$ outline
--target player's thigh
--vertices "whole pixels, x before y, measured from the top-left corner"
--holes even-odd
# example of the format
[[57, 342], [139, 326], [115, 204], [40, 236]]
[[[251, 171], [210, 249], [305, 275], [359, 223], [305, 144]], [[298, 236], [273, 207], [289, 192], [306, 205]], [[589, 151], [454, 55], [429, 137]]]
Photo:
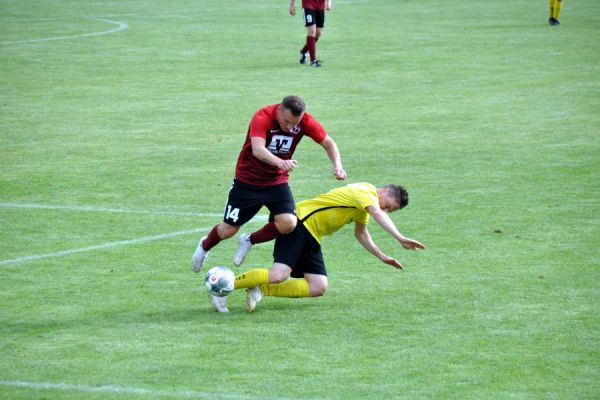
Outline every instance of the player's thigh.
[[317, 11], [319, 10], [309, 9], [303, 8], [303, 13], [305, 25], [307, 28], [313, 26], [316, 28], [317, 20]]
[[294, 265], [291, 265], [292, 269], [291, 276], [296, 278], [300, 278], [304, 277], [308, 274], [327, 276], [324, 260], [320, 244], [318, 242], [306, 229], [303, 224], [299, 224], [295, 230], [303, 229], [306, 233], [303, 247], [299, 257]]
[[309, 234], [301, 223], [291, 232], [285, 235], [280, 236], [276, 238], [273, 252], [274, 264], [281, 264], [290, 267], [290, 272], [299, 261], [302, 256]]
[[325, 18], [325, 11], [323, 10], [317, 10], [315, 14], [315, 23], [317, 30], [322, 30], [323, 26], [324, 28]]
[[260, 191], [234, 183], [231, 189], [225, 206], [223, 220], [224, 223], [235, 226], [242, 226], [255, 216], [264, 204]]
[[[289, 185], [287, 183], [283, 184], [277, 185], [268, 188], [265, 191], [264, 205], [270, 210], [270, 220], [275, 220], [277, 215], [286, 214], [290, 214], [295, 216], [295, 201]], [[281, 218], [290, 218], [289, 216]]]

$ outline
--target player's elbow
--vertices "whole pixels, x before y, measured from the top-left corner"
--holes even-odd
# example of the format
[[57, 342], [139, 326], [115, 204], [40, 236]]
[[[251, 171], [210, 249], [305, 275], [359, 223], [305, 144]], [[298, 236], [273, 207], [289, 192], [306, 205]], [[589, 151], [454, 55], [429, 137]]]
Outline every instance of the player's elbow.
[[261, 148], [253, 147], [252, 148], [252, 155], [256, 158], [262, 161], [264, 161], [264, 156]]

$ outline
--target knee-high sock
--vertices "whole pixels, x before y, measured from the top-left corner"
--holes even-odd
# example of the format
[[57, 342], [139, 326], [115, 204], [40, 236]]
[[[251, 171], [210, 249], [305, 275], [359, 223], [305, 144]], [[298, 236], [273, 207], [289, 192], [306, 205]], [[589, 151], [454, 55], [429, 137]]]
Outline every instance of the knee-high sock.
[[310, 57], [311, 62], [315, 61], [316, 59], [316, 41], [314, 36], [307, 36], [307, 41], [306, 41]]
[[262, 243], [274, 239], [279, 236], [280, 236], [280, 232], [278, 231], [274, 222], [269, 222], [260, 229], [258, 231], [254, 232], [250, 235], [250, 243], [255, 244]]
[[559, 19], [562, 7], [562, 0], [556, 0], [555, 6], [554, 9], [554, 18]]
[[555, 10], [555, 6], [556, 0], [549, 0], [549, 9], [550, 13], [549, 18], [554, 18]]
[[296, 279], [290, 280], [280, 283], [276, 284], [264, 284], [260, 285], [260, 289], [265, 296], [285, 297], [292, 298], [308, 297], [310, 293], [308, 283], [305, 279]]
[[264, 284], [269, 284], [269, 273], [268, 269], [252, 269], [235, 277], [235, 289], [250, 288]]
[[212, 229], [205, 240], [204, 241], [202, 247], [207, 251], [218, 244], [221, 240], [221, 239], [218, 234], [218, 225], [217, 225], [212, 228]]
[[[303, 53], [303, 54], [309, 51], [308, 47], [308, 43], [301, 49], [301, 53]], [[320, 38], [315, 36], [315, 46], [317, 41], [318, 42], [319, 39]]]

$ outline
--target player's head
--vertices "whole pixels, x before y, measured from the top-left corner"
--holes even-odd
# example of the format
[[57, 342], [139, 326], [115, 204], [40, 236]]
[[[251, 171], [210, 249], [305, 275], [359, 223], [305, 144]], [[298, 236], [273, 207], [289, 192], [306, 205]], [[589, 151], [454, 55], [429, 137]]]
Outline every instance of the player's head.
[[379, 194], [379, 203], [381, 209], [387, 212], [392, 212], [396, 210], [404, 208], [408, 205], [408, 194], [407, 190], [403, 186], [393, 184], [389, 184], [380, 189]]
[[299, 96], [287, 96], [282, 101], [278, 110], [277, 117], [278, 122], [283, 131], [290, 132], [299, 124], [303, 116], [305, 109], [305, 103]]
[[297, 117], [301, 117], [304, 112], [306, 107], [303, 99], [298, 96], [289, 95], [283, 98], [281, 105], [281, 109], [285, 110], [289, 110], [293, 116]]

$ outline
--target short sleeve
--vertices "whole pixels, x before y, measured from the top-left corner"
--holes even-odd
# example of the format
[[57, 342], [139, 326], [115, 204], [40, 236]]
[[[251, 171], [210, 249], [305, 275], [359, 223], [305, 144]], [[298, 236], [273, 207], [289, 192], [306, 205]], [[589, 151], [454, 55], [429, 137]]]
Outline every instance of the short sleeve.
[[309, 114], [306, 117], [305, 125], [306, 129], [305, 134], [313, 139], [315, 142], [320, 143], [327, 137], [327, 132], [319, 122]]
[[268, 130], [271, 128], [271, 121], [263, 110], [258, 110], [260, 111], [256, 112], [250, 122], [249, 129], [249, 137], [260, 137], [266, 139]]

